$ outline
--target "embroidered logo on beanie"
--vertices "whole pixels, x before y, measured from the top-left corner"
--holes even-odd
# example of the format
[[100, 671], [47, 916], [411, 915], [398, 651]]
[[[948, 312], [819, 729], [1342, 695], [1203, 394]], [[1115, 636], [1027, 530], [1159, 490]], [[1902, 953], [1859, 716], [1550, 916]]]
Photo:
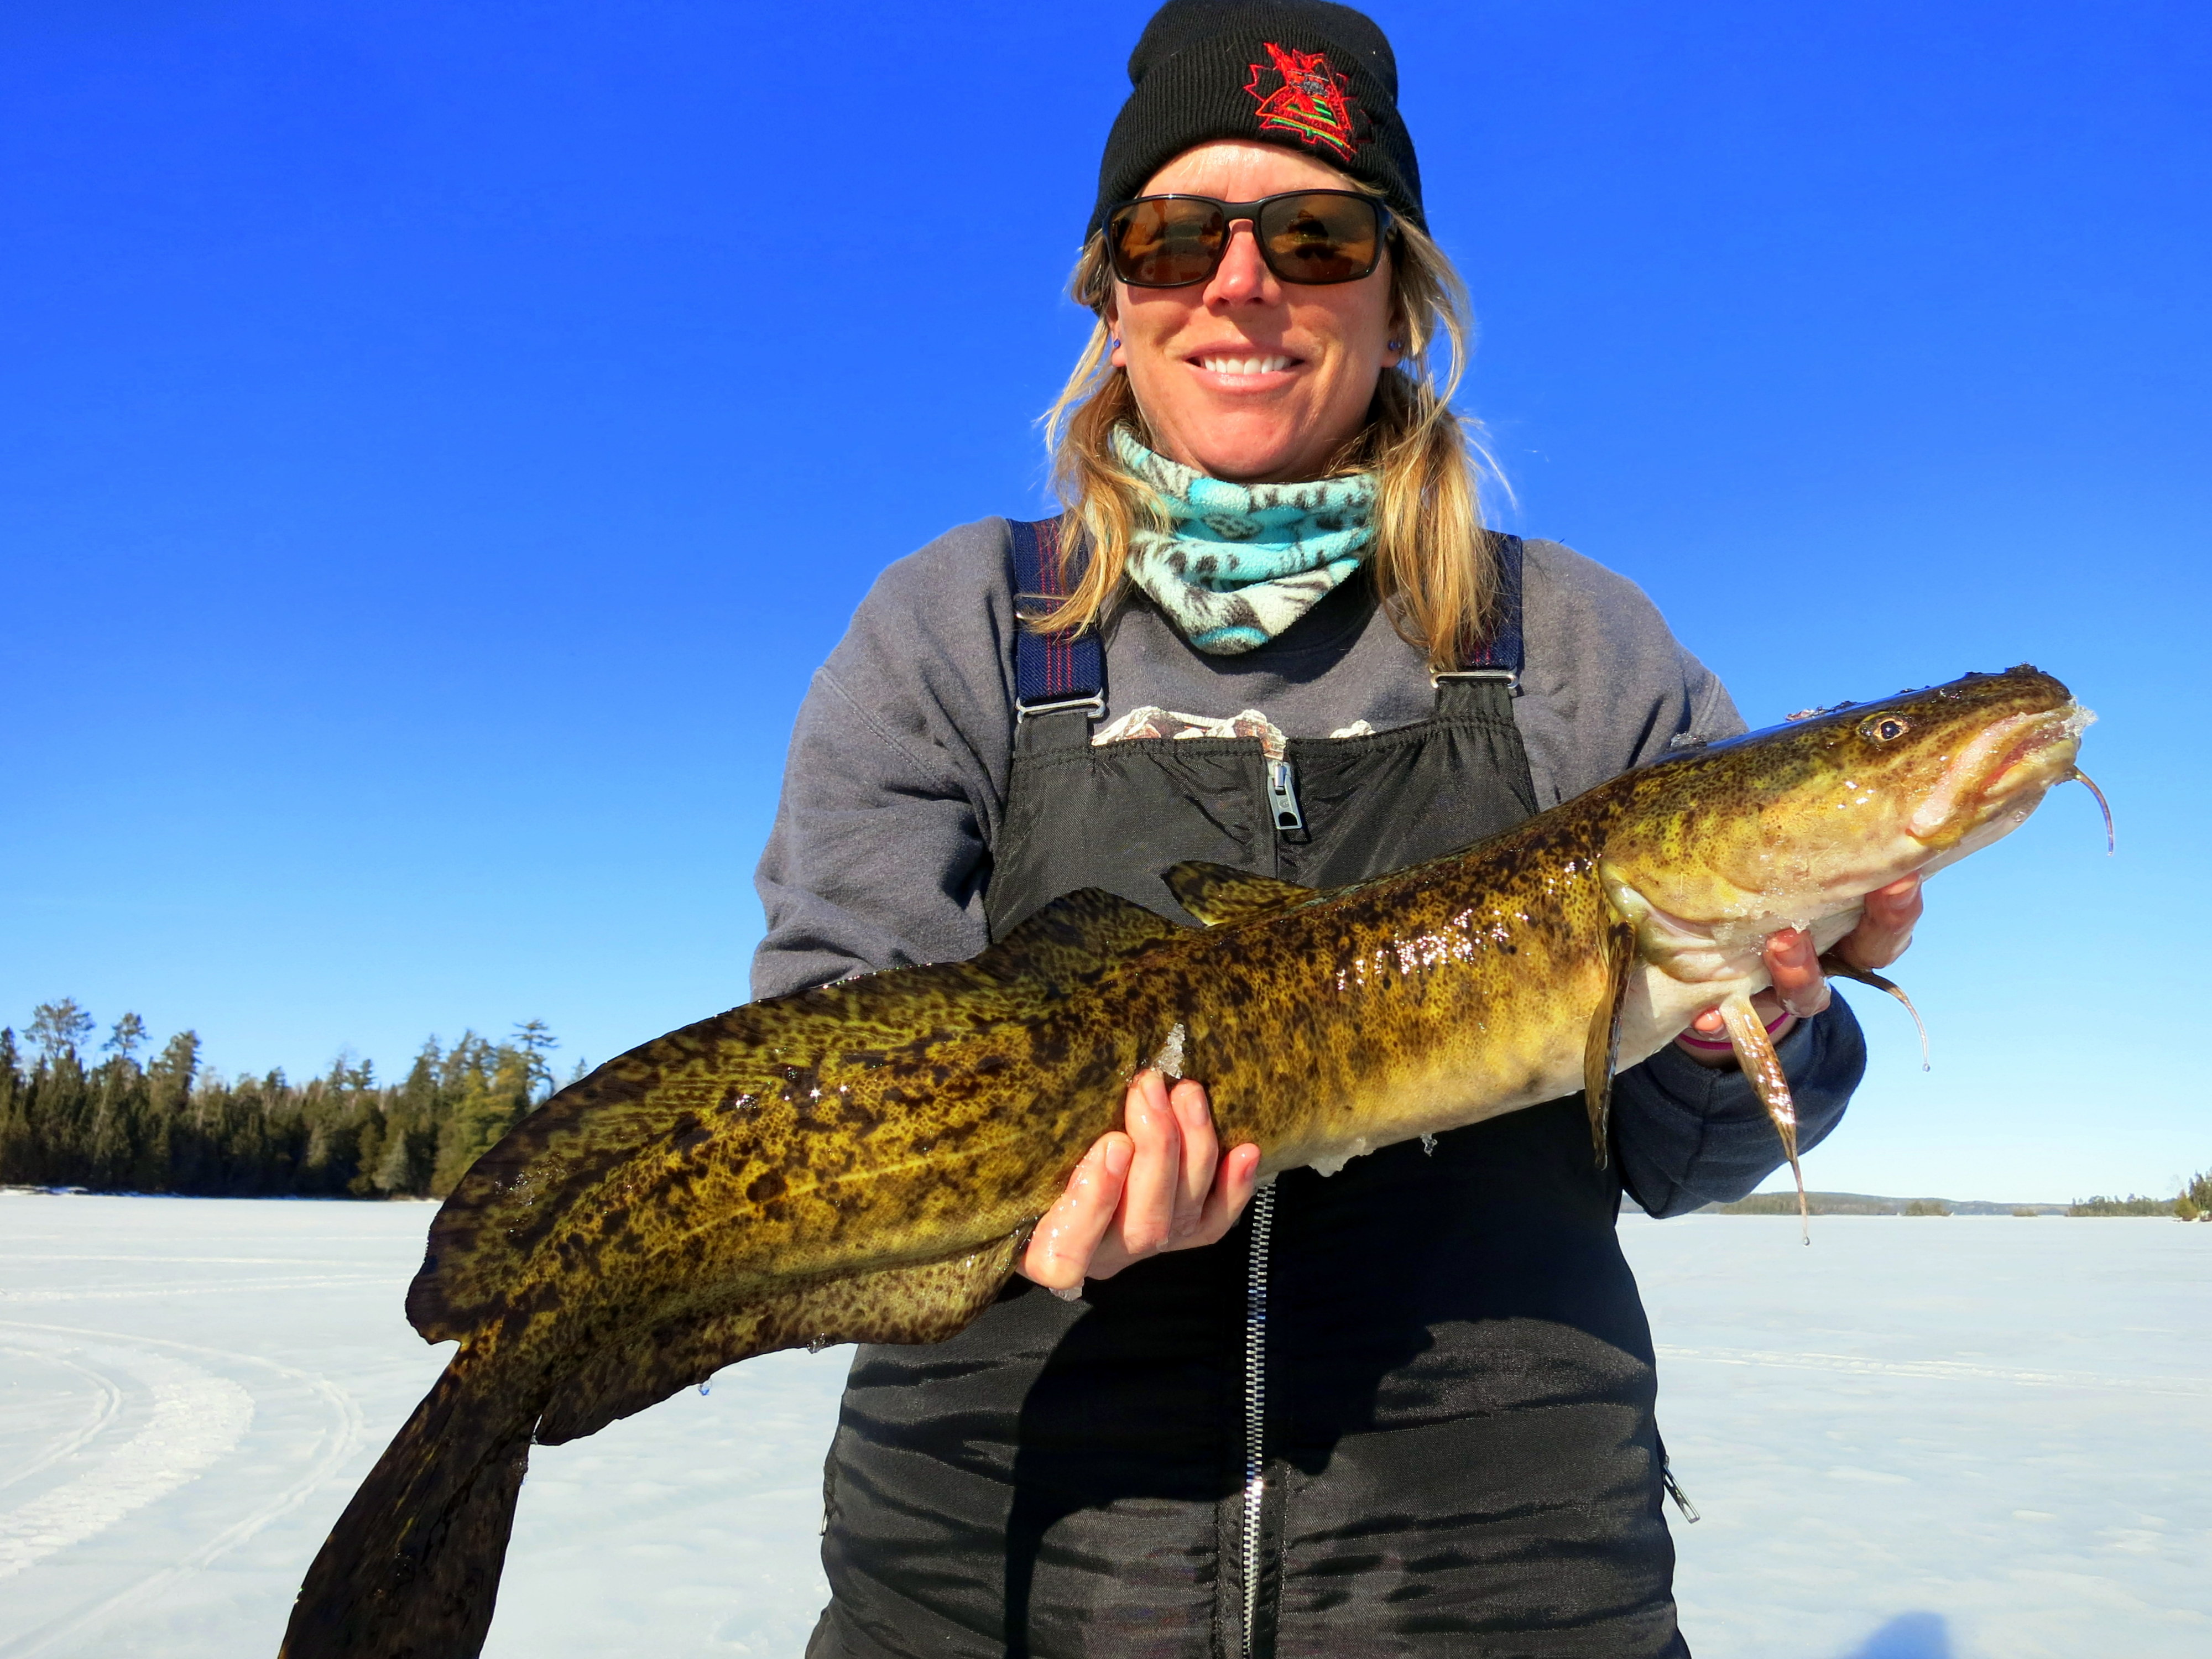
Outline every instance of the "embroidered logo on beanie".
[[1146, 26], [1129, 58], [1130, 94], [1115, 118], [1100, 161], [1098, 186], [1085, 235], [1099, 232], [1115, 205], [1139, 198], [1162, 167], [1185, 151], [1216, 141], [1255, 142], [1281, 147], [1334, 167], [1378, 196], [1408, 225], [1425, 226], [1418, 164], [1409, 132], [1396, 106], [1398, 67], [1388, 40], [1370, 18], [1335, 0], [1167, 0]]
[[[1292, 131], [1309, 147], [1324, 147], [1343, 160], [1352, 160], [1356, 150], [1353, 102], [1346, 79], [1333, 68], [1324, 53], [1287, 49], [1272, 41], [1261, 42], [1271, 64], [1252, 64], [1244, 89], [1257, 103], [1256, 119], [1261, 128]], [[1279, 83], [1273, 91], [1262, 93], [1260, 83], [1271, 69]]]

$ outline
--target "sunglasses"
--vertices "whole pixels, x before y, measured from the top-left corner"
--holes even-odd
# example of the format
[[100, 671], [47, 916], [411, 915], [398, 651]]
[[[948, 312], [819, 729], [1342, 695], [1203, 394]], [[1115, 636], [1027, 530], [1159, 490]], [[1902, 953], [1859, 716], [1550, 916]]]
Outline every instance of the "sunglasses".
[[1106, 222], [1107, 245], [1114, 273], [1125, 285], [1167, 289], [1203, 283], [1214, 276], [1230, 245], [1232, 225], [1250, 221], [1259, 251], [1268, 269], [1282, 282], [1328, 285], [1359, 280], [1375, 271], [1393, 221], [1388, 210], [1372, 197], [1349, 191], [1318, 190], [1284, 193], [1246, 203], [1228, 203], [1197, 196], [1161, 195], [1121, 202], [1110, 210]]

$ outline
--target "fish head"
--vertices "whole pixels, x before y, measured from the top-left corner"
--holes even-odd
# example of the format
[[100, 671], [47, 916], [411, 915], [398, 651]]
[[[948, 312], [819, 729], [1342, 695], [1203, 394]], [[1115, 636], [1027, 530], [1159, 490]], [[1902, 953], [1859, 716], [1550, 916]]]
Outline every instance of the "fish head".
[[[1926, 874], [1993, 842], [2025, 821], [2052, 784], [2071, 776], [2081, 733], [2093, 717], [2057, 679], [2026, 665], [1863, 704], [1846, 705], [1692, 752], [1638, 774], [1624, 812], [1607, 835], [1602, 872], [1615, 908], [1650, 931], [1747, 945], [1786, 926], [1841, 934], [1865, 894], [1908, 875]], [[1816, 922], [1839, 918], [1840, 926], [1814, 930]]]

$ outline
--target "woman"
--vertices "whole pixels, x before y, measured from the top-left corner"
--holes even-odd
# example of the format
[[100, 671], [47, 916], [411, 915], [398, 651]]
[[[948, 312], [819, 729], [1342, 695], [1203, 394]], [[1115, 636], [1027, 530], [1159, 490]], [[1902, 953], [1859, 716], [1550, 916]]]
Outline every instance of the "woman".
[[[781, 813], [758, 878], [771, 926], [754, 969], [757, 994], [776, 995], [866, 969], [968, 957], [1060, 892], [1102, 885], [1185, 921], [1158, 872], [1196, 857], [1327, 887], [1466, 845], [1693, 738], [1741, 729], [1729, 697], [1631, 585], [1561, 547], [1483, 532], [1464, 438], [1429, 365], [1461, 357], [1456, 278], [1426, 234], [1388, 42], [1364, 15], [1328, 3], [1173, 1], [1139, 40], [1074, 289], [1100, 323], [1054, 417], [1065, 519], [1042, 529], [990, 520], [952, 532], [884, 573], [811, 689], [795, 731]], [[1678, 1655], [1650, 1332], [1613, 1230], [1623, 1189], [1657, 1216], [1746, 1193], [1779, 1162], [1778, 1144], [1711, 1016], [1616, 1085], [1613, 1158], [1594, 1169], [1579, 1099], [1563, 1100], [1255, 1190], [1255, 1147], [1217, 1148], [1201, 1084], [1146, 1073], [1036, 1236], [1008, 1294], [959, 1338], [930, 1347], [861, 1350], [825, 1476], [824, 1560], [834, 1592], [811, 1655]], [[1766, 1012], [1811, 1143], [1832, 1128], [1863, 1066], [1859, 1035], [1800, 937], [1773, 942]], [[1919, 900], [1905, 887], [1878, 896], [1844, 950], [1871, 968], [1904, 948]]]

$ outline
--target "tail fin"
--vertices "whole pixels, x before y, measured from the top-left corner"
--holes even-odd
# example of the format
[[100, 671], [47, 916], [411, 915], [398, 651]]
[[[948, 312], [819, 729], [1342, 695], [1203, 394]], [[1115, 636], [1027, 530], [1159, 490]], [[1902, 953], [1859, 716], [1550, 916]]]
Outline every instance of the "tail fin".
[[488, 1632], [538, 1405], [500, 1398], [501, 1368], [465, 1349], [453, 1362], [385, 1451], [336, 1524], [305, 1577], [278, 1659], [474, 1659]]

